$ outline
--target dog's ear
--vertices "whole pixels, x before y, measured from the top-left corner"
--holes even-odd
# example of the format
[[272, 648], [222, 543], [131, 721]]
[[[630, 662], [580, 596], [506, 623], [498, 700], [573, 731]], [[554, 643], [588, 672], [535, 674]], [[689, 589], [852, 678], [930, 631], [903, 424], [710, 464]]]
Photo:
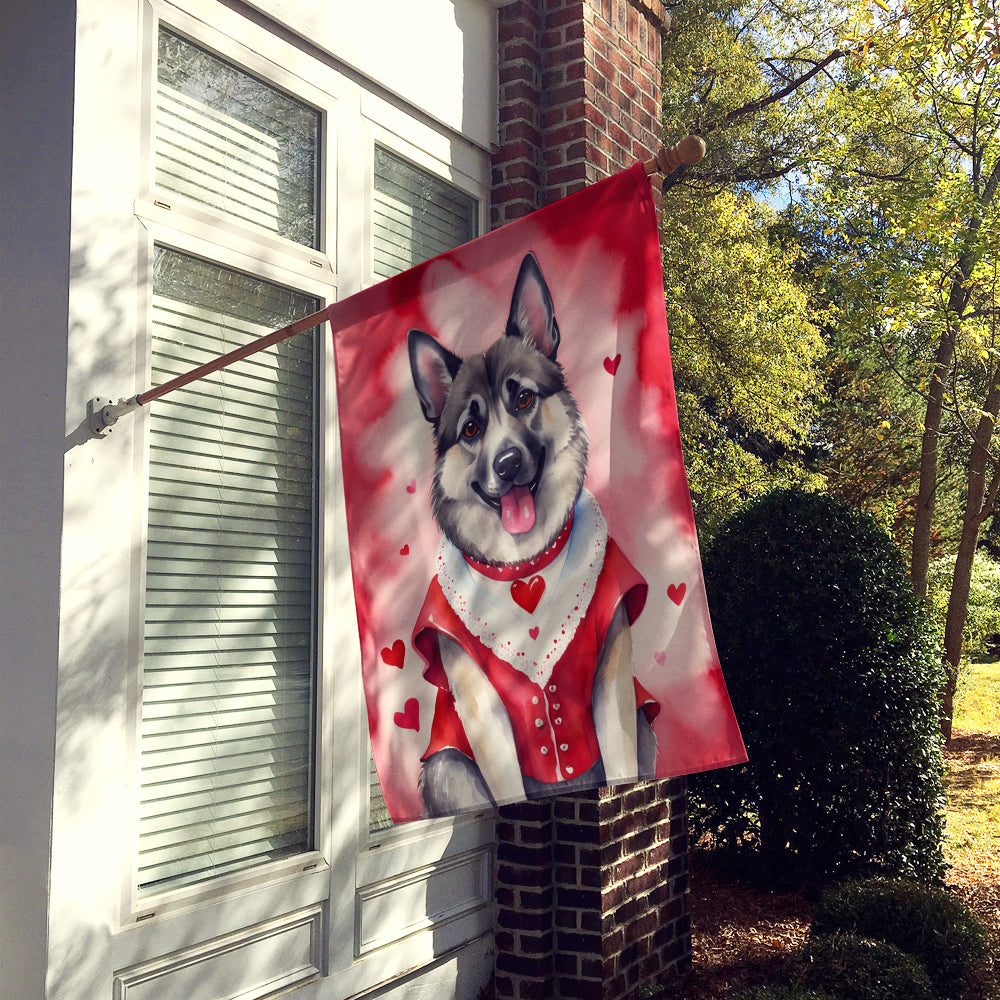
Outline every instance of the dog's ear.
[[513, 293], [510, 312], [505, 333], [520, 339], [530, 339], [543, 354], [554, 360], [560, 340], [559, 330], [555, 319], [552, 299], [534, 254], [528, 253], [522, 262]]
[[427, 333], [417, 329], [411, 329], [408, 334], [408, 348], [412, 375], [425, 418], [435, 424], [440, 418], [448, 392], [462, 362], [461, 358], [446, 349]]

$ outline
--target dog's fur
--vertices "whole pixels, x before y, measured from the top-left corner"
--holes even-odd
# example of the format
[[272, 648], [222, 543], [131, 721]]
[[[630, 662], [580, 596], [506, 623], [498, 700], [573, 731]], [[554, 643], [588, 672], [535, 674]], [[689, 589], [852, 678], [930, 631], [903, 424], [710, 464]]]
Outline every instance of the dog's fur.
[[[534, 254], [525, 256], [515, 286], [505, 332], [483, 353], [460, 359], [423, 331], [410, 330], [408, 343], [412, 375], [425, 418], [433, 424], [436, 461], [432, 492], [433, 514], [442, 531], [456, 547], [479, 562], [500, 566], [535, 558], [553, 543], [572, 513], [585, 481], [588, 441], [585, 425], [556, 358], [561, 339], [551, 297]], [[479, 667], [450, 639], [438, 637], [442, 663], [477, 761], [454, 750], [438, 751], [427, 760], [422, 775], [422, 793], [429, 816], [545, 793], [553, 789], [520, 774], [507, 713]], [[652, 773], [656, 742], [643, 712], [635, 713], [629, 625], [620, 606], [607, 635], [594, 683], [593, 710], [602, 756], [588, 773], [558, 784], [561, 791]]]

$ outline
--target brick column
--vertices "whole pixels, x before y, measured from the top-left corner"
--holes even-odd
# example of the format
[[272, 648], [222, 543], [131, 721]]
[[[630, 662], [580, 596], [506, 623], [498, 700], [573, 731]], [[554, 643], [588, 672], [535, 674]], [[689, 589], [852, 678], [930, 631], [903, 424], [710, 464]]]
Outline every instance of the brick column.
[[493, 160], [493, 227], [521, 216], [652, 154], [660, 143], [660, 44], [669, 19], [661, 0], [515, 0], [499, 9], [499, 136]]
[[[514, 1000], [624, 1000], [640, 986], [681, 974], [690, 967], [691, 948], [688, 912], [686, 780], [673, 778], [501, 808], [497, 824], [496, 928], [496, 997]], [[661, 0], [515, 0], [499, 8], [499, 136], [493, 160], [492, 222], [495, 228], [650, 156], [660, 143], [660, 45], [669, 20]]]

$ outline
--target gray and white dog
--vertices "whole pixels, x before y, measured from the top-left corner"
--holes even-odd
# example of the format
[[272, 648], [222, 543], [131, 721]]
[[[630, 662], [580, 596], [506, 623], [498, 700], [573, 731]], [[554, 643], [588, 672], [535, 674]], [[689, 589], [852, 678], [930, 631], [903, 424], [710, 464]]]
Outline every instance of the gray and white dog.
[[[597, 542], [579, 537], [592, 519], [607, 534], [599, 508], [584, 488], [589, 435], [556, 356], [562, 340], [550, 292], [534, 254], [524, 256], [515, 285], [505, 331], [482, 353], [460, 358], [422, 330], [410, 330], [408, 340], [411, 373], [425, 419], [431, 423], [436, 457], [432, 490], [433, 514], [454, 557], [459, 577], [470, 564], [478, 586], [501, 593], [519, 573], [529, 577], [569, 537], [571, 554]], [[594, 652], [595, 663], [574, 666], [572, 674], [585, 677], [574, 697], [590, 699], [580, 710], [583, 727], [593, 729], [597, 750], [568, 760], [569, 737], [554, 736], [534, 769], [525, 762], [533, 726], [542, 729], [542, 718], [521, 720], [520, 695], [554, 709], [546, 725], [564, 725], [565, 708], [546, 693], [557, 690], [552, 676], [524, 678], [524, 654], [512, 654], [513, 675], [484, 652], [481, 643], [437, 622], [415, 635], [415, 644], [429, 662], [438, 660], [468, 745], [445, 739], [425, 757], [421, 788], [427, 814], [434, 815], [652, 774], [657, 746], [646, 713], [637, 705], [632, 666], [630, 617], [623, 599], [617, 604]], [[571, 570], [560, 564], [560, 579], [549, 579], [548, 602]], [[448, 599], [464, 615], [458, 583]], [[564, 762], [549, 774], [557, 756]]]

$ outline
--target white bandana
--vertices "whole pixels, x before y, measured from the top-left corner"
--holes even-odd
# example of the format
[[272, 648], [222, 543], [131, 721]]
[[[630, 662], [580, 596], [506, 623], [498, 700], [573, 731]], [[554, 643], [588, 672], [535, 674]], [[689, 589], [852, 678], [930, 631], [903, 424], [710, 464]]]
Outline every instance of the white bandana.
[[[469, 566], [459, 549], [443, 537], [437, 556], [437, 579], [448, 603], [467, 629], [497, 656], [538, 684], [544, 685], [574, 636], [590, 605], [603, 564], [608, 536], [606, 521], [594, 497], [584, 489], [575, 508], [571, 532], [564, 547], [551, 563], [535, 573], [528, 572], [521, 580], [512, 582], [492, 579]], [[531, 613], [514, 600], [512, 587], [537, 590], [537, 576], [544, 580], [544, 590]]]

